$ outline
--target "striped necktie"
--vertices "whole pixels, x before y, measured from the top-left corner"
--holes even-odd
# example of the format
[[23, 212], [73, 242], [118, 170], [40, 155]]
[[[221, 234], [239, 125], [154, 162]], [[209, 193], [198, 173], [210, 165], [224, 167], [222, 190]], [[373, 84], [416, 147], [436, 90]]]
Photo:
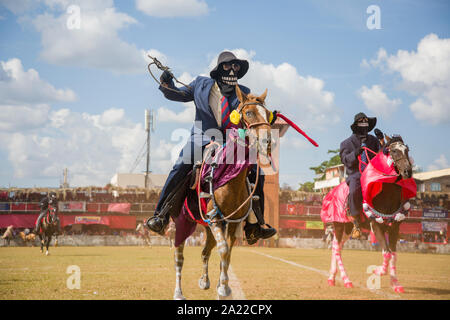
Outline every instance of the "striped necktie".
[[[368, 163], [367, 154], [365, 149], [364, 149], [361, 155], [361, 172], [363, 172], [366, 167]], [[361, 145], [362, 147], [366, 147], [366, 143], [362, 143]]]
[[230, 117], [229, 117], [231, 110], [229, 105], [228, 100], [224, 95], [221, 100], [222, 119], [222, 129], [226, 130], [226, 129], [230, 128], [232, 124], [230, 121]]

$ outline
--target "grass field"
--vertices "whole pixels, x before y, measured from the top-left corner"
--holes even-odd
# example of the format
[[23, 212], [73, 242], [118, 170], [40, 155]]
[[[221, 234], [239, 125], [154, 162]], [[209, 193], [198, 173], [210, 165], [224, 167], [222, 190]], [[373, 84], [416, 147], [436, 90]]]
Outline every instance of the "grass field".
[[[372, 300], [379, 299], [388, 300], [405, 299], [450, 300], [450, 255], [398, 253], [398, 279], [405, 288], [405, 294], [395, 294], [389, 286], [388, 276], [382, 278], [380, 290], [368, 290], [366, 284], [369, 275], [366, 271], [368, 266], [381, 264], [382, 258], [380, 252], [349, 250], [343, 250], [343, 260], [350, 278], [354, 284], [354, 289], [344, 288], [342, 282], [337, 281], [335, 287], [329, 287], [326, 282], [330, 259], [330, 251], [325, 249], [303, 249], [244, 247], [233, 248], [232, 262], [231, 286], [235, 297], [251, 300], [303, 300], [307, 299]], [[36, 247], [10, 247], [0, 249], [0, 299], [104, 299], [133, 300], [137, 299], [160, 300], [172, 299], [175, 280], [173, 249], [165, 247], [50, 247], [51, 256], [42, 255]], [[219, 276], [219, 260], [216, 248], [211, 256], [210, 269], [211, 289], [204, 291], [198, 288], [197, 281], [201, 274], [200, 247], [186, 247], [182, 284], [183, 292], [187, 299], [204, 300], [212, 300], [217, 298], [215, 287]], [[66, 283], [71, 274], [65, 273], [70, 265], [79, 266], [81, 275], [80, 289], [69, 289]]]

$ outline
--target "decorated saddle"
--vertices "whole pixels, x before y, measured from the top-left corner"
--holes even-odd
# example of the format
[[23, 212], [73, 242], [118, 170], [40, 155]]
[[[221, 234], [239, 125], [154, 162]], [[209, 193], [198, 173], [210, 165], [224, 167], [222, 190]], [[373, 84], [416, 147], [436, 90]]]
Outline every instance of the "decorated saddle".
[[[179, 216], [175, 220], [176, 229], [175, 242], [175, 247], [177, 247], [187, 239], [195, 230], [197, 224], [208, 226], [207, 222], [201, 217], [199, 209], [198, 192], [210, 193], [210, 185], [207, 181], [212, 178], [212, 184], [213, 190], [219, 188], [237, 176], [244, 170], [251, 166], [252, 162], [249, 155], [249, 149], [244, 136], [243, 137], [241, 129], [233, 128], [228, 131], [227, 142], [222, 146], [216, 149], [213, 157], [205, 163], [198, 182], [199, 186], [194, 189], [189, 189]], [[205, 217], [207, 213], [207, 206], [210, 198], [201, 198], [200, 200], [203, 216]]]
[[[417, 188], [416, 184], [413, 178], [405, 179], [400, 179], [394, 167], [393, 161], [390, 155], [379, 152], [367, 165], [361, 175], [361, 184], [363, 199], [363, 203], [364, 213], [370, 218], [373, 212], [376, 216], [376, 211], [373, 207], [373, 200], [382, 190], [383, 183], [394, 183], [398, 185], [402, 188], [402, 202], [416, 196]], [[344, 181], [334, 188], [324, 197], [321, 212], [321, 218], [324, 223], [333, 222], [350, 222], [346, 213], [347, 201], [349, 190], [348, 184]], [[406, 205], [402, 209], [408, 210], [410, 206]], [[383, 222], [379, 218], [377, 222]]]

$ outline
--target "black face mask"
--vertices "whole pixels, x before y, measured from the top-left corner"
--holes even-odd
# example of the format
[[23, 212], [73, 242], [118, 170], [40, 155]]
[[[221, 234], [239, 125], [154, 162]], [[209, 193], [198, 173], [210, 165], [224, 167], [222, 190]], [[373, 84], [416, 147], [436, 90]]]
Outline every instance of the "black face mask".
[[363, 126], [360, 126], [360, 124], [357, 125], [355, 130], [355, 134], [361, 139], [362, 138], [367, 138], [368, 132], [368, 125], [366, 122], [364, 126], [364, 123]]
[[230, 70], [226, 71], [223, 68], [223, 66], [220, 66], [218, 72], [217, 79], [216, 79], [221, 92], [224, 96], [230, 96], [234, 91], [237, 84], [237, 72], [230, 68]]

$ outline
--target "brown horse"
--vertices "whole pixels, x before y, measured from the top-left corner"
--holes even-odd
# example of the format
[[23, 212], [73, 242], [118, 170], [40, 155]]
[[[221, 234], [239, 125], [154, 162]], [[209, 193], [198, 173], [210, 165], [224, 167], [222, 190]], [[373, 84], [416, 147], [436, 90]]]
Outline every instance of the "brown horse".
[[[400, 182], [411, 183], [410, 188], [416, 189], [414, 181], [411, 179], [412, 175], [412, 165], [409, 156], [409, 149], [400, 136], [390, 137], [385, 134], [386, 142], [386, 149], [389, 153], [388, 161], [392, 161], [395, 170], [391, 183], [381, 182], [381, 190], [372, 200], [372, 207], [366, 201], [363, 205], [364, 214], [366, 218], [362, 225], [365, 228], [372, 229], [382, 249], [383, 259], [383, 264], [375, 269], [374, 273], [378, 275], [386, 275], [389, 267], [389, 271], [392, 289], [396, 292], [402, 293], [404, 290], [397, 280], [396, 271], [396, 266], [397, 258], [396, 247], [399, 236], [399, 231], [400, 225], [411, 206], [403, 194], [403, 187], [398, 184]], [[328, 281], [329, 285], [334, 286], [336, 273], [338, 267], [345, 286], [351, 288], [352, 284], [347, 274], [342, 261], [341, 252], [345, 242], [349, 237], [352, 230], [353, 224], [340, 222], [333, 222], [335, 232], [332, 247], [332, 256], [330, 274]]]
[[36, 235], [34, 233], [30, 233], [26, 235], [25, 234], [23, 231], [19, 232], [19, 235], [22, 240], [27, 247], [29, 242], [34, 247], [35, 242], [36, 238]]
[[[41, 253], [43, 253], [43, 247], [46, 246], [46, 253], [47, 257], [50, 254], [48, 249], [53, 236], [53, 235], [57, 233], [57, 225], [58, 223], [56, 214], [56, 210], [53, 206], [49, 205], [46, 213], [41, 222], [41, 226], [37, 236], [39, 236], [41, 245], [40, 248]], [[56, 244], [56, 239], [55, 244]]]
[[145, 221], [143, 222], [138, 224], [137, 229], [136, 227], [136, 232], [138, 232], [138, 234], [144, 241], [149, 247], [152, 247], [151, 242], [151, 234], [149, 230], [146, 230], [148, 229], [144, 227], [145, 223]]
[[[206, 210], [209, 214], [210, 222], [206, 228], [206, 241], [201, 255], [203, 263], [203, 273], [199, 281], [199, 288], [209, 290], [210, 284], [208, 273], [208, 263], [212, 249], [217, 245], [220, 258], [220, 277], [217, 287], [218, 299], [226, 298], [231, 295], [231, 290], [228, 284], [228, 269], [230, 265], [231, 252], [236, 239], [236, 232], [241, 223], [250, 213], [253, 193], [247, 178], [249, 169], [244, 169], [235, 177], [222, 186], [212, 191], [213, 195], [208, 203]], [[240, 121], [253, 141], [258, 141], [251, 145], [257, 154], [270, 155], [271, 151], [270, 120], [270, 112], [265, 108], [264, 103], [267, 94], [267, 90], [260, 96], [251, 95], [245, 96], [236, 85], [236, 93], [240, 103], [236, 110], [240, 115]], [[185, 299], [182, 293], [181, 284], [181, 272], [184, 260], [183, 254], [184, 242], [175, 248], [176, 285], [173, 299]], [[216, 214], [218, 210], [223, 214], [223, 218]]]
[[168, 228], [165, 234], [165, 235], [169, 240], [169, 247], [171, 250], [174, 246], [175, 240], [175, 233], [176, 229], [175, 227], [175, 223], [171, 220], [169, 224]]
[[13, 233], [13, 225], [9, 225], [6, 230], [2, 236], [2, 239], [4, 239], [9, 247], [10, 244], [10, 241], [14, 238]]

